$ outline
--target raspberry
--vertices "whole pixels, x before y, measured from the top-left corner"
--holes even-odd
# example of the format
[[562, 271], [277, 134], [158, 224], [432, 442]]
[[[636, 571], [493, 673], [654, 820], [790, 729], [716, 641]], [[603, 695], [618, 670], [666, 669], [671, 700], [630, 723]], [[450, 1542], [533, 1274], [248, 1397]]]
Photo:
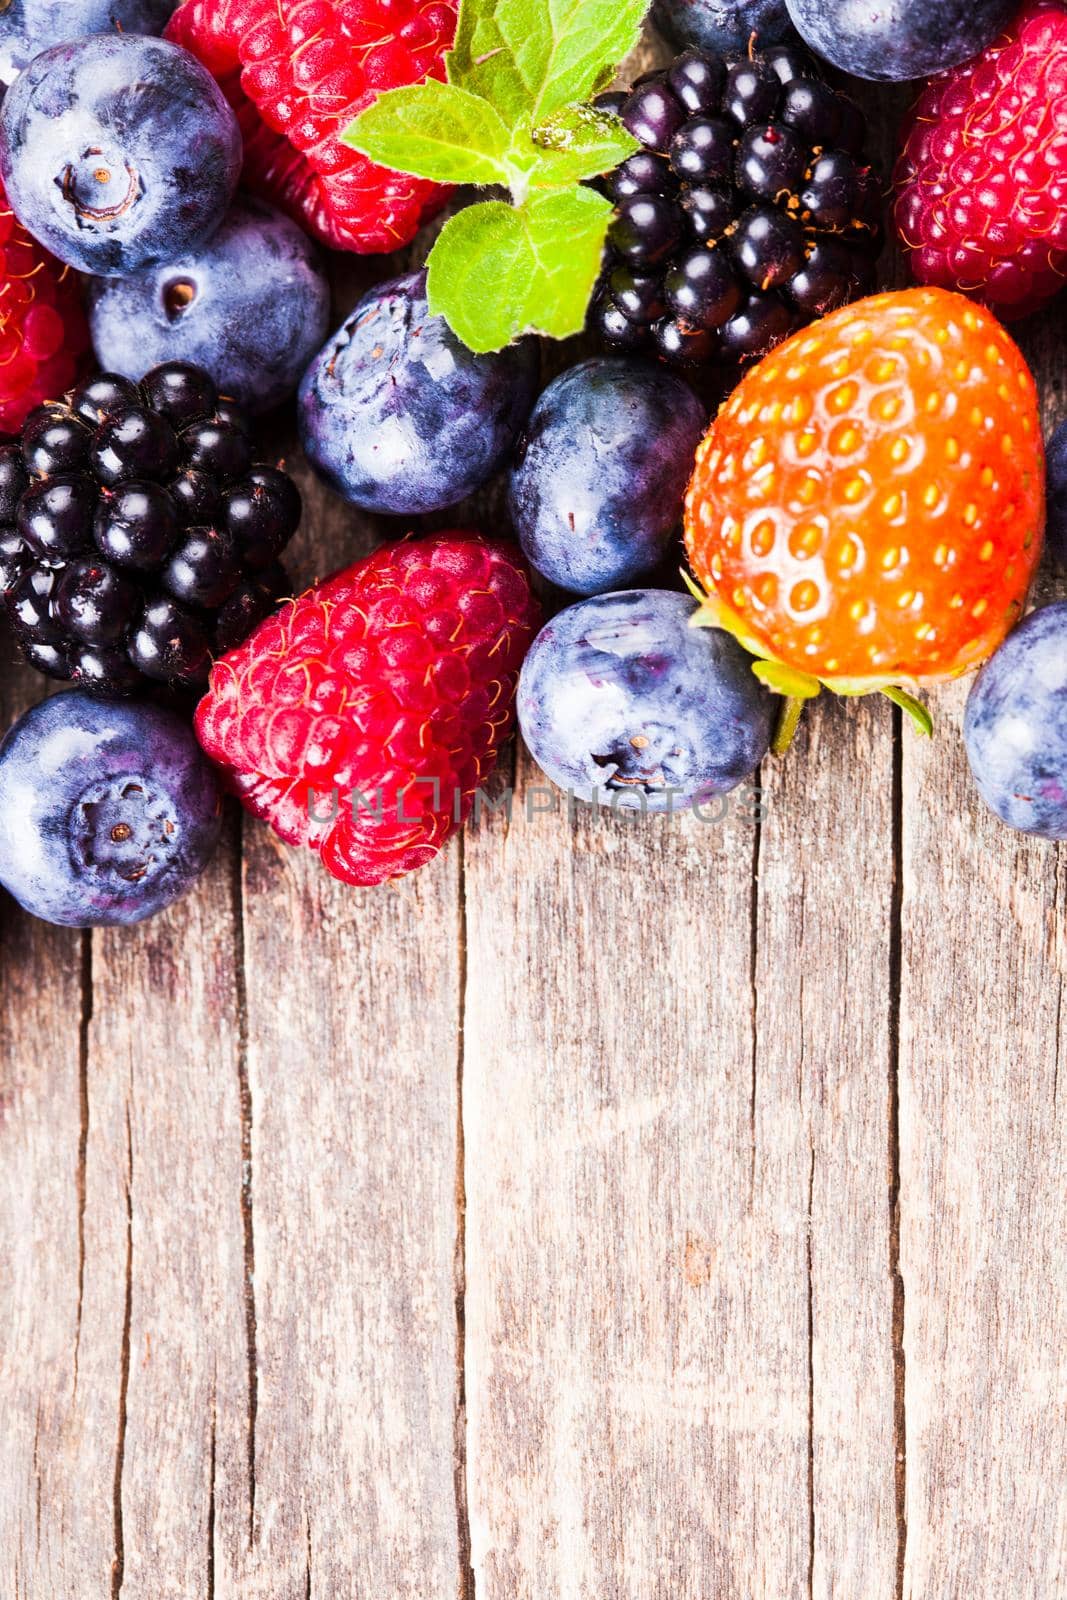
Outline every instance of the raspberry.
[[715, 361], [741, 365], [765, 353], [796, 327], [874, 288], [874, 264], [882, 244], [882, 201], [879, 182], [863, 155], [864, 120], [854, 104], [826, 83], [812, 55], [795, 45], [782, 44], [730, 61], [710, 52], [687, 50], [668, 69], [640, 80], [630, 93], [604, 96], [643, 148], [619, 167], [609, 181], [618, 212], [609, 233], [610, 250], [593, 313], [593, 325], [611, 347], [629, 351], [647, 348], [683, 366]]
[[433, 183], [384, 170], [340, 141], [346, 126], [383, 91], [443, 75], [443, 57], [453, 40], [458, 0], [183, 0], [167, 27], [167, 36], [193, 53], [216, 78], [237, 114], [245, 144], [244, 186], [276, 203], [329, 247], [365, 253], [391, 252], [409, 241], [425, 217], [440, 206], [449, 191]]
[[1067, 11], [1058, 0], [1030, 0], [1008, 30], [976, 58], [931, 80], [912, 111], [896, 173], [895, 220], [917, 281], [969, 293], [1008, 319], [1024, 316], [1046, 303], [1061, 286], [1067, 270]]
[[198, 738], [249, 812], [267, 821], [285, 842], [316, 849], [328, 871], [343, 882], [371, 886], [427, 864], [466, 817], [512, 725], [518, 670], [540, 620], [525, 566], [515, 547], [474, 534], [449, 532], [387, 545], [314, 587], [260, 626], [246, 642], [213, 667], [208, 693], [195, 713]]
[[748, 374], [722, 409], [700, 447], [686, 505], [686, 545], [693, 571], [712, 597], [710, 609], [758, 655], [850, 693], [952, 677], [984, 661], [1020, 617], [1041, 551], [1044, 516], [1044, 463], [1034, 381], [1016, 345], [989, 313], [941, 289], [915, 289], [872, 297], [840, 310], [792, 338]]
[[0, 593], [24, 656], [43, 673], [94, 691], [121, 696], [153, 683], [198, 692], [206, 685], [211, 656], [222, 653], [247, 636], [290, 585], [277, 559], [298, 525], [302, 502], [293, 482], [275, 467], [253, 467], [249, 427], [237, 407], [219, 397], [209, 374], [190, 364], [169, 363], [151, 370], [139, 385], [109, 373], [82, 381], [63, 403], [44, 404], [28, 416], [18, 444], [0, 447]]
[[45, 252], [15, 218], [0, 186], [0, 434], [17, 434], [29, 412], [37, 405], [67, 391], [80, 371], [90, 344], [76, 275]]

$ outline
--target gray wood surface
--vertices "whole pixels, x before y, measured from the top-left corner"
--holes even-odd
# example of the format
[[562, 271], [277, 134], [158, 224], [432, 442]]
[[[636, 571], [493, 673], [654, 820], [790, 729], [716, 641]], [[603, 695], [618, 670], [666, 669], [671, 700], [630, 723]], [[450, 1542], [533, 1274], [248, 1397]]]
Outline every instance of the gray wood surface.
[[[720, 824], [629, 820], [556, 810], [522, 750], [504, 757], [515, 809], [485, 815], [427, 871], [391, 890], [350, 891], [236, 816], [201, 890], [139, 931], [86, 935], [49, 929], [0, 902], [0, 1591], [14, 1600], [431, 1600], [899, 1600], [1050, 1600], [1067, 1589], [1067, 1273], [1067, 1073], [1062, 1062], [1064, 871], [1059, 850], [1013, 837], [979, 809], [956, 735], [963, 690], [937, 695], [938, 738], [922, 744], [885, 703], [814, 706], [788, 759], [763, 764], [761, 820], [739, 801]], [[303, 582], [360, 553], [382, 532], [317, 487], [280, 433], [308, 499], [293, 570]], [[1063, 410], [1061, 311], [1022, 330], [1052, 424]], [[3, 644], [0, 707], [4, 724], [43, 692]], [[498, 491], [437, 522], [502, 527]], [[364, 262], [338, 277], [338, 316], [378, 268]], [[883, 144], [906, 98], [884, 97]]]

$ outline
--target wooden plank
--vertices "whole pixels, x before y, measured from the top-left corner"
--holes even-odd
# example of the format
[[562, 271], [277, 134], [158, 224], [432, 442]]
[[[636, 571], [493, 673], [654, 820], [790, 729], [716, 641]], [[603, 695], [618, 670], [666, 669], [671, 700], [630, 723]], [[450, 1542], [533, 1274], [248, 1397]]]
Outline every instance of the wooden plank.
[[[79, 1391], [74, 1413], [81, 1482], [98, 1483], [112, 1517], [111, 1583], [128, 1600], [202, 1593], [213, 1556], [214, 1505], [243, 1459], [244, 1380], [242, 1260], [240, 1250], [241, 1145], [237, 1074], [238, 1019], [232, 883], [236, 844], [233, 829], [198, 890], [137, 929], [93, 934], [93, 1011], [88, 1033], [88, 1134], [85, 1295]], [[70, 1514], [62, 1500], [49, 1508], [58, 1520]]]
[[[328, 879], [314, 859], [279, 846], [265, 829], [248, 823], [241, 890], [244, 990], [249, 1022], [242, 1067], [247, 1174], [243, 1241], [250, 1272], [248, 1329], [250, 1449], [227, 1502], [219, 1504], [216, 1593], [283, 1600], [339, 1594], [384, 1595], [404, 1600], [459, 1592], [460, 1531], [454, 1494], [458, 1357], [456, 1254], [457, 1087], [460, 981], [460, 857], [456, 848], [397, 889], [357, 891]], [[373, 532], [304, 474], [306, 519], [296, 566], [306, 579], [359, 554]]]
[[[71, 1406], [82, 1299], [82, 1217], [85, 1192], [82, 935], [38, 923], [0, 892], [0, 1237], [0, 1389], [3, 1417], [0, 1451], [0, 1567], [5, 1591], [20, 1600], [50, 1592], [63, 1594], [73, 1548], [78, 1550], [86, 1583], [107, 1572], [111, 1541], [108, 1495], [87, 1505], [71, 1455]], [[0, 629], [0, 727], [5, 727], [40, 696], [38, 675], [11, 665], [15, 654], [11, 639]], [[61, 1529], [49, 1510], [54, 1503], [67, 1506], [66, 1528]]]
[[865, 1600], [894, 1594], [898, 1551], [896, 1504], [891, 1158], [894, 1056], [889, 999], [894, 965], [894, 737], [892, 708], [885, 702], [836, 702], [826, 695], [810, 708], [799, 740], [784, 760], [764, 762], [767, 815], [759, 838], [756, 1050], [754, 1064], [753, 1180], [766, 1235], [764, 1260], [754, 1263], [751, 1314], [779, 1328], [779, 1343], [765, 1381], [778, 1384], [791, 1409], [794, 1428], [776, 1462], [777, 1481], [762, 1486], [758, 1466], [753, 1481], [760, 1542], [776, 1550], [782, 1535], [774, 1533], [793, 1478], [806, 1485], [809, 1508], [806, 1547], [777, 1581], [777, 1592]]
[[466, 1170], [468, 1488], [475, 1587], [480, 1600], [524, 1600], [528, 1596], [728, 1596], [743, 1593], [737, 1552], [752, 1536], [744, 1439], [775, 1401], [739, 1376], [735, 1363], [747, 1335], [763, 1350], [778, 1337], [744, 1315], [753, 1224], [750, 1209], [752, 1023], [751, 910], [754, 831], [738, 817], [719, 827], [674, 821], [526, 814], [521, 796], [539, 777], [524, 756], [514, 817], [483, 817], [466, 841], [468, 964], [463, 1100]]
[[[906, 744], [903, 774], [904, 885], [900, 1041], [901, 1269], [905, 1294], [907, 1541], [905, 1595], [940, 1600], [959, 1595], [1011, 1594], [1021, 1600], [1042, 1600], [1062, 1589], [1067, 1568], [1067, 1511], [1060, 1483], [1067, 1446], [1067, 1299], [1062, 1248], [1067, 1225], [1067, 1045], [1062, 1024], [1067, 953], [1062, 936], [1067, 894], [1063, 849], [1013, 834], [988, 813], [976, 795], [957, 733], [968, 686], [958, 685], [938, 697], [939, 737], [932, 745]], [[1018, 330], [1045, 397], [1048, 427], [1062, 414], [1067, 361], [1051, 316]]]

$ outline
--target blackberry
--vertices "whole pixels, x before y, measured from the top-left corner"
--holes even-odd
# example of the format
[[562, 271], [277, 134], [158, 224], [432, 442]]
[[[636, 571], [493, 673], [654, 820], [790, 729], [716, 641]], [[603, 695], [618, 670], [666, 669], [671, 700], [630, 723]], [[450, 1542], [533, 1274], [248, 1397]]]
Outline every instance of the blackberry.
[[607, 186], [616, 206], [605, 264], [593, 302], [591, 326], [616, 350], [649, 351], [680, 365], [743, 364], [761, 356], [798, 326], [872, 290], [883, 238], [881, 186], [862, 153], [866, 126], [856, 105], [826, 83], [813, 56], [796, 44], [778, 44], [736, 60], [689, 48], [665, 70], [645, 76], [626, 96], [601, 96], [643, 146], [611, 175]]
[[206, 686], [211, 659], [241, 643], [290, 587], [278, 558], [296, 530], [302, 512], [299, 492], [283, 471], [254, 463], [251, 430], [242, 412], [218, 394], [206, 371], [173, 361], [151, 371], [139, 385], [107, 373], [82, 382], [63, 402], [43, 405], [28, 416], [18, 443], [0, 446], [0, 594], [24, 657], [42, 672], [101, 693], [128, 695], [155, 683], [192, 692]]

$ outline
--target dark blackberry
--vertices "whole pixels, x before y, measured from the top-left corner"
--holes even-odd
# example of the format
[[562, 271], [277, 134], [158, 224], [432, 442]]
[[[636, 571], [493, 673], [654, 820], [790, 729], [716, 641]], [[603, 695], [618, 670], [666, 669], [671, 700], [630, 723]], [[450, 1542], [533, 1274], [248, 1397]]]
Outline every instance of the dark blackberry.
[[150, 372], [139, 386], [107, 373], [85, 381], [62, 402], [41, 407], [28, 418], [18, 445], [0, 446], [0, 593], [24, 657], [42, 672], [102, 693], [127, 695], [154, 683], [189, 692], [205, 685], [212, 657], [238, 644], [268, 614], [289, 583], [277, 560], [300, 523], [301, 497], [290, 479], [277, 468], [254, 465], [251, 428], [238, 407], [219, 397], [207, 372], [186, 363], [169, 363]]
[[666, 359], [690, 365], [713, 361], [741, 365], [761, 356], [796, 327], [874, 288], [875, 264], [884, 239], [880, 182], [862, 154], [866, 125], [853, 102], [826, 83], [815, 60], [802, 45], [784, 42], [734, 60], [690, 48], [665, 69], [645, 76], [622, 101], [612, 96], [612, 107], [642, 145], [607, 181], [617, 207], [590, 321], [605, 343], [618, 350], [655, 352]]

